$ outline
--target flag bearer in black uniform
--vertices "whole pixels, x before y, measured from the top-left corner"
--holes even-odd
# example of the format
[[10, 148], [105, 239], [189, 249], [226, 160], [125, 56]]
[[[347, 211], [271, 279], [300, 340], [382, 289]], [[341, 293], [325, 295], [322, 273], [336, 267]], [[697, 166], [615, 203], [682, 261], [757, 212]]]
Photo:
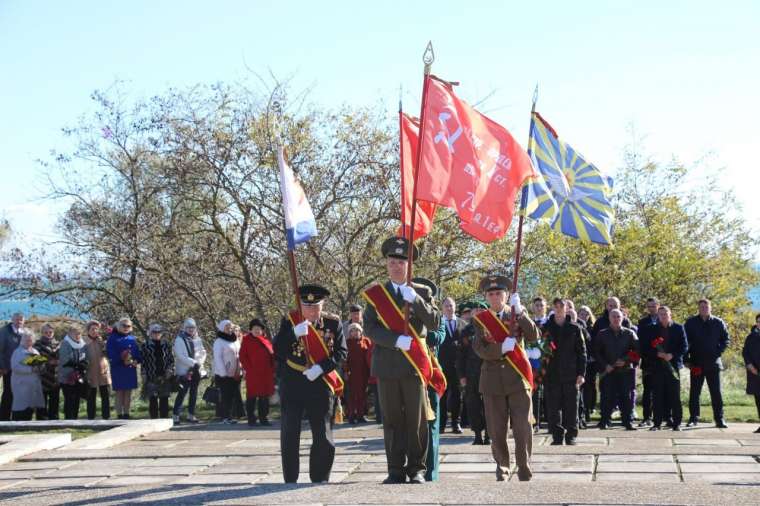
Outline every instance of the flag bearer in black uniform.
[[[310, 284], [299, 287], [304, 322], [294, 326], [288, 318], [284, 318], [274, 341], [275, 355], [282, 365], [279, 391], [281, 400], [281, 450], [284, 481], [289, 484], [297, 482], [299, 474], [299, 453], [301, 421], [305, 413], [311, 428], [313, 442], [310, 451], [309, 471], [311, 482], [328, 482], [334, 459], [335, 449], [332, 433], [334, 396], [323, 376], [333, 371], [347, 357], [347, 347], [339, 317], [322, 312], [323, 302], [331, 292], [319, 285]], [[314, 326], [328, 349], [328, 356], [314, 365], [309, 365], [302, 339], [308, 333], [308, 321]]]

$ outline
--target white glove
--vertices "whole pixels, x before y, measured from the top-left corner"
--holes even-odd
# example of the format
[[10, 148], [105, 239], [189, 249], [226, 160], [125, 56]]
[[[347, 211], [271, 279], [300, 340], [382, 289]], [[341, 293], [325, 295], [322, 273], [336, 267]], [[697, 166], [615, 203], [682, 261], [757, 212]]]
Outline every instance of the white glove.
[[404, 351], [409, 351], [411, 347], [412, 337], [407, 335], [400, 335], [396, 342], [396, 347]]
[[315, 381], [318, 377], [322, 375], [324, 371], [320, 365], [316, 364], [307, 369], [303, 373], [309, 381]]
[[502, 342], [501, 349], [502, 354], [505, 354], [511, 351], [513, 351], [517, 342], [516, 339], [512, 338], [513, 337], [508, 337]]
[[541, 350], [537, 348], [530, 348], [526, 352], [529, 359], [540, 359], [541, 357]]
[[411, 287], [406, 285], [400, 287], [401, 294], [405, 302], [412, 303], [416, 300], [417, 295], [415, 290]]
[[301, 337], [306, 335], [308, 334], [309, 322], [305, 320], [304, 321], [298, 324], [293, 328], [294, 332], [297, 337]]
[[523, 308], [522, 308], [520, 299], [519, 294], [515, 292], [510, 296], [509, 303], [510, 307], [514, 307], [515, 315], [518, 316], [522, 313]]

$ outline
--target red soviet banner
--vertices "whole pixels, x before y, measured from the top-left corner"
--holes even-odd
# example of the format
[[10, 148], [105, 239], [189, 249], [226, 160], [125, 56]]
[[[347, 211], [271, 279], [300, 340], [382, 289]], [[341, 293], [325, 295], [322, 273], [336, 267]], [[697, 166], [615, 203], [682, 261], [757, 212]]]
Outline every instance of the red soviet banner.
[[427, 88], [424, 113], [425, 121], [421, 163], [418, 179], [418, 199], [455, 209], [460, 219], [463, 231], [483, 242], [491, 242], [504, 236], [509, 228], [514, 211], [517, 193], [525, 180], [533, 174], [533, 169], [528, 155], [506, 129], [480, 113], [456, 96], [450, 84], [430, 75], [425, 84]]
[[[401, 220], [402, 224], [397, 235], [408, 238], [408, 232], [411, 225], [411, 210], [413, 197], [414, 169], [417, 160], [419, 129], [419, 120], [400, 112], [400, 155], [401, 177]], [[415, 230], [414, 234], [415, 240], [429, 234], [432, 228], [436, 205], [430, 201], [417, 201], [417, 215], [415, 219]]]

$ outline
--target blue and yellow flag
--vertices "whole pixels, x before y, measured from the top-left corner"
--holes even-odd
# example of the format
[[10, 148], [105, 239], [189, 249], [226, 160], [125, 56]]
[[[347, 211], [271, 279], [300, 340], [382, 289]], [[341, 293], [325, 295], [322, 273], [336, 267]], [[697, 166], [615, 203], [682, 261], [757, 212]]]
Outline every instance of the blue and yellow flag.
[[614, 212], [610, 200], [613, 183], [612, 179], [603, 175], [595, 166], [589, 163], [569, 145], [559, 139], [556, 131], [535, 111], [531, 120], [530, 140], [528, 152], [539, 176], [530, 180], [523, 188], [521, 207], [528, 217], [538, 220], [546, 220], [550, 222], [553, 229], [569, 236], [596, 243], [608, 245], [612, 243], [612, 229], [614, 222]]

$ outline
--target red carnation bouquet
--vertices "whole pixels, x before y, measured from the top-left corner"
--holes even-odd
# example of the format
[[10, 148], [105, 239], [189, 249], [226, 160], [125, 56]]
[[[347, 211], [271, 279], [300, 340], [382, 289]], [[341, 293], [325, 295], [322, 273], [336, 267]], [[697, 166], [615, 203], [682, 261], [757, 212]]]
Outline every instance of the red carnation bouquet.
[[548, 333], [546, 333], [543, 340], [541, 340], [535, 343], [531, 343], [527, 346], [530, 348], [538, 348], [541, 352], [540, 367], [537, 374], [534, 379], [536, 383], [542, 383], [546, 374], [548, 366], [552, 359], [557, 347], [556, 343]]
[[697, 366], [693, 366], [690, 368], [690, 372], [691, 376], [695, 377], [699, 377], [703, 374], [703, 370], [701, 367]]
[[[625, 355], [621, 359], [625, 363], [621, 366], [615, 366], [615, 364], [612, 364], [615, 369], [623, 369], [627, 368], [631, 365], [635, 366], [640, 360], [640, 355], [635, 350], [631, 349], [632, 350], [627, 351]], [[604, 378], [608, 374], [604, 369], [600, 373], [600, 378]]]
[[[651, 345], [656, 351], [658, 353], [665, 353], [665, 339], [660, 336], [651, 341]], [[670, 362], [670, 361], [660, 358], [660, 362], [665, 365], [669, 374], [675, 379], [679, 379], [679, 374]]]

